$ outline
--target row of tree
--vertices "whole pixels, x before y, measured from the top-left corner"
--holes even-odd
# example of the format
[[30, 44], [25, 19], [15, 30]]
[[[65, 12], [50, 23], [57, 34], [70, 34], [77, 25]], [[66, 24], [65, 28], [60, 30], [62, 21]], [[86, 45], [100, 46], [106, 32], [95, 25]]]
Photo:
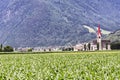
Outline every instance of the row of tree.
[[8, 46], [3, 47], [2, 43], [0, 46], [0, 52], [13, 52], [14, 51], [13, 48], [14, 47]]

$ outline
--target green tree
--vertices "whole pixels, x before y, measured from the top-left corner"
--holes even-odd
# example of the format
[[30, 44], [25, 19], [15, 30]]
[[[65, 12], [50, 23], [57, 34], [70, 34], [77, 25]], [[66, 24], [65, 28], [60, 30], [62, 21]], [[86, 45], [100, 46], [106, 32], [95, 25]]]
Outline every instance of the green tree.
[[88, 45], [89, 50], [90, 50], [91, 44], [89, 42]]
[[85, 52], [87, 47], [86, 44], [84, 44], [84, 48]]
[[4, 51], [1, 49], [3, 49], [3, 45], [1, 43], [0, 48], [0, 52]]
[[32, 52], [32, 48], [31, 48], [27, 50], [29, 51], [27, 52]]
[[108, 49], [108, 43], [106, 43], [106, 49]]
[[111, 49], [116, 50], [114, 49], [119, 50], [120, 48], [120, 42], [115, 42], [117, 43], [111, 43]]
[[1, 50], [3, 47], [2, 43], [0, 46]]
[[2, 52], [2, 49], [0, 47], [0, 52]]
[[99, 50], [99, 43], [97, 43], [97, 50]]
[[8, 46], [4, 47], [4, 52], [13, 52], [13, 48], [11, 46]]

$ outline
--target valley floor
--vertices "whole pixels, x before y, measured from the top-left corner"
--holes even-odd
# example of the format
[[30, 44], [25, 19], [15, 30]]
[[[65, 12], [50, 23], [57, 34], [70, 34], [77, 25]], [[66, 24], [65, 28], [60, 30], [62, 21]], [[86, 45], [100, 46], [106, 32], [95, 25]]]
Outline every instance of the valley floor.
[[40, 53], [18, 54], [15, 53], [11, 54], [1, 54], [0, 57], [0, 80], [20, 80], [18, 79], [22, 80], [26, 79], [27, 80], [42, 80], [40, 79], [47, 80], [59, 80], [63, 79], [68, 80], [84, 80], [119, 80], [120, 78], [120, 51], [116, 51], [105, 51], [87, 52], [65, 52], [47, 53]]

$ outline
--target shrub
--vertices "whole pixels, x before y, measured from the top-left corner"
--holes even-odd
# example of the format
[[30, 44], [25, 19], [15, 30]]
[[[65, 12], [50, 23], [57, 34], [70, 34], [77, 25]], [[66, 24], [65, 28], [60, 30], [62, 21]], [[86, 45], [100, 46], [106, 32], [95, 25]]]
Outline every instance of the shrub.
[[112, 43], [111, 45], [111, 49], [120, 49], [120, 42], [116, 42], [118, 43]]
[[28, 52], [32, 52], [32, 51], [31, 47], [29, 50], [28, 48]]

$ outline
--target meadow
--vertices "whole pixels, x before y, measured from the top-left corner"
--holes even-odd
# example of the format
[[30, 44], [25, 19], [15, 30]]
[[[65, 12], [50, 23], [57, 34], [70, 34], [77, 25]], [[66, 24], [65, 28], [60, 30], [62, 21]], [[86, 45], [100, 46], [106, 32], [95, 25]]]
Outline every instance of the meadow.
[[94, 52], [63, 52], [45, 53], [17, 53], [4, 53], [0, 54], [0, 80], [119, 80], [120, 78], [120, 51], [98, 51]]

